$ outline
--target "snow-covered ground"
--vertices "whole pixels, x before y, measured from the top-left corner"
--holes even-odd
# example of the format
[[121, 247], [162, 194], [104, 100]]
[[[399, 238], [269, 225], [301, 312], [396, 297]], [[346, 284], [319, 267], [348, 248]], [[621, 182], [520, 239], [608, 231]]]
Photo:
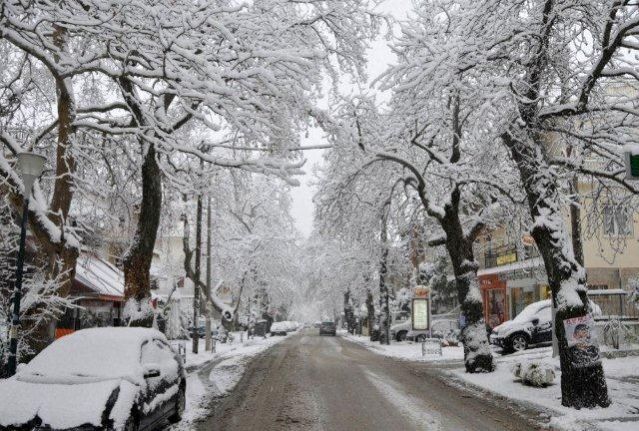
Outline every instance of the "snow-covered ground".
[[[559, 430], [580, 431], [601, 429], [608, 431], [625, 430], [623, 431], [639, 430], [639, 356], [614, 359], [603, 359], [603, 364], [613, 404], [608, 408], [575, 410], [561, 406], [559, 359], [551, 357], [552, 348], [540, 348], [505, 356], [495, 355], [496, 371], [488, 374], [467, 374], [463, 368], [452, 370], [450, 374], [465, 383], [469, 383], [482, 389], [547, 411], [551, 417], [550, 425]], [[523, 385], [513, 376], [512, 368], [515, 363], [532, 360], [549, 364], [555, 369], [556, 376], [553, 384], [545, 388], [537, 388]]]
[[455, 347], [442, 347], [442, 355], [422, 355], [422, 350], [421, 343], [415, 343], [407, 341], [401, 342], [394, 342], [390, 345], [382, 345], [378, 342], [371, 342], [368, 336], [363, 336], [353, 335], [342, 331], [339, 335], [349, 340], [366, 347], [373, 352], [386, 356], [398, 359], [413, 361], [433, 362], [438, 361], [459, 361], [463, 360], [463, 349], [461, 346]]
[[[252, 339], [241, 341], [239, 333], [236, 333], [234, 343], [217, 343], [215, 353], [204, 352], [204, 341], [200, 340], [199, 349], [200, 353], [196, 355], [190, 352], [191, 344], [187, 341], [186, 367], [192, 370], [189, 374], [187, 380], [187, 407], [182, 421], [171, 427], [171, 430], [190, 430], [194, 422], [207, 415], [212, 398], [221, 396], [232, 390], [242, 377], [247, 363], [254, 357], [287, 337], [271, 337], [265, 338], [257, 337]], [[209, 365], [213, 366], [209, 371]]]
[[[551, 417], [550, 424], [554, 429], [569, 431], [587, 431], [592, 430], [615, 431], [639, 431], [639, 357], [635, 356], [613, 359], [603, 359], [604, 370], [607, 378], [609, 391], [613, 404], [607, 409], [587, 409], [579, 411], [561, 406], [559, 358], [552, 358], [552, 349], [548, 347], [531, 349], [521, 352], [503, 356], [495, 351], [496, 372], [484, 374], [467, 374], [461, 364], [463, 357], [463, 347], [442, 347], [443, 356], [433, 355], [422, 356], [421, 344], [409, 342], [394, 343], [389, 346], [370, 341], [368, 337], [352, 335], [341, 331], [340, 336], [366, 347], [377, 354], [404, 360], [426, 362], [459, 361], [460, 367], [448, 372], [465, 390], [470, 383], [472, 391], [478, 388], [548, 412]], [[513, 376], [512, 368], [516, 362], [535, 361], [550, 364], [555, 370], [556, 376], [553, 384], [545, 388], [537, 388], [523, 385]]]

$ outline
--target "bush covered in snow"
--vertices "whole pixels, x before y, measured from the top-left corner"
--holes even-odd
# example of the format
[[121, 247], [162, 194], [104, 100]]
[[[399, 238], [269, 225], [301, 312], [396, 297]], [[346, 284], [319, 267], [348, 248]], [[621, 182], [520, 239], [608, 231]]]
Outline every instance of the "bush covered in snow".
[[555, 377], [555, 373], [552, 365], [538, 362], [523, 362], [521, 363], [516, 363], [512, 369], [514, 376], [518, 378], [525, 384], [536, 387], [545, 387], [553, 383]]

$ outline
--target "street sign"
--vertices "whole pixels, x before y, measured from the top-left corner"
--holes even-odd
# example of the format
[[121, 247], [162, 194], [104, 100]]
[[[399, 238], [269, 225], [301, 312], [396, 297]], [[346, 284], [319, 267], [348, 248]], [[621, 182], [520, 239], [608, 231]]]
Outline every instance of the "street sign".
[[411, 317], [412, 321], [412, 329], [422, 331], [430, 330], [430, 299], [426, 298], [413, 298], [412, 301]]

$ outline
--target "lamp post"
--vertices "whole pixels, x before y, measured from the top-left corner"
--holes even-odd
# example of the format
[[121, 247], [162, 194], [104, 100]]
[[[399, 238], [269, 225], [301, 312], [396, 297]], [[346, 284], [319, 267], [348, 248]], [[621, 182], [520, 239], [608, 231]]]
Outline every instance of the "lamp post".
[[17, 168], [22, 178], [24, 186], [23, 213], [22, 215], [20, 239], [13, 299], [13, 311], [11, 328], [10, 333], [10, 351], [8, 357], [8, 372], [10, 376], [16, 374], [17, 362], [18, 330], [20, 323], [20, 307], [23, 271], [28, 213], [28, 206], [32, 188], [36, 179], [42, 174], [46, 158], [32, 153], [25, 152], [17, 154]]

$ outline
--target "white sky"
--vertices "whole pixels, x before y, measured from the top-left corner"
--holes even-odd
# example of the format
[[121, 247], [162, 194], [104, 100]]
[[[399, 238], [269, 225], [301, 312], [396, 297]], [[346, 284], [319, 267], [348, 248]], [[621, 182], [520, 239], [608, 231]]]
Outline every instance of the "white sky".
[[[323, 163], [322, 150], [312, 150], [305, 153], [306, 162], [305, 169], [306, 175], [298, 179], [302, 186], [293, 188], [292, 193], [293, 204], [291, 212], [297, 227], [305, 238], [309, 236], [313, 228], [313, 220], [314, 208], [312, 200], [315, 190], [309, 182], [313, 182], [313, 172], [315, 168]], [[388, 47], [388, 41], [381, 37], [372, 43], [368, 53], [368, 75], [371, 80], [385, 71], [389, 64], [394, 62], [395, 58]], [[379, 7], [380, 11], [391, 14], [398, 19], [403, 19], [413, 6], [411, 0], [385, 0]], [[313, 145], [326, 143], [321, 130], [314, 129], [309, 132], [309, 137], [303, 139], [303, 145]]]

